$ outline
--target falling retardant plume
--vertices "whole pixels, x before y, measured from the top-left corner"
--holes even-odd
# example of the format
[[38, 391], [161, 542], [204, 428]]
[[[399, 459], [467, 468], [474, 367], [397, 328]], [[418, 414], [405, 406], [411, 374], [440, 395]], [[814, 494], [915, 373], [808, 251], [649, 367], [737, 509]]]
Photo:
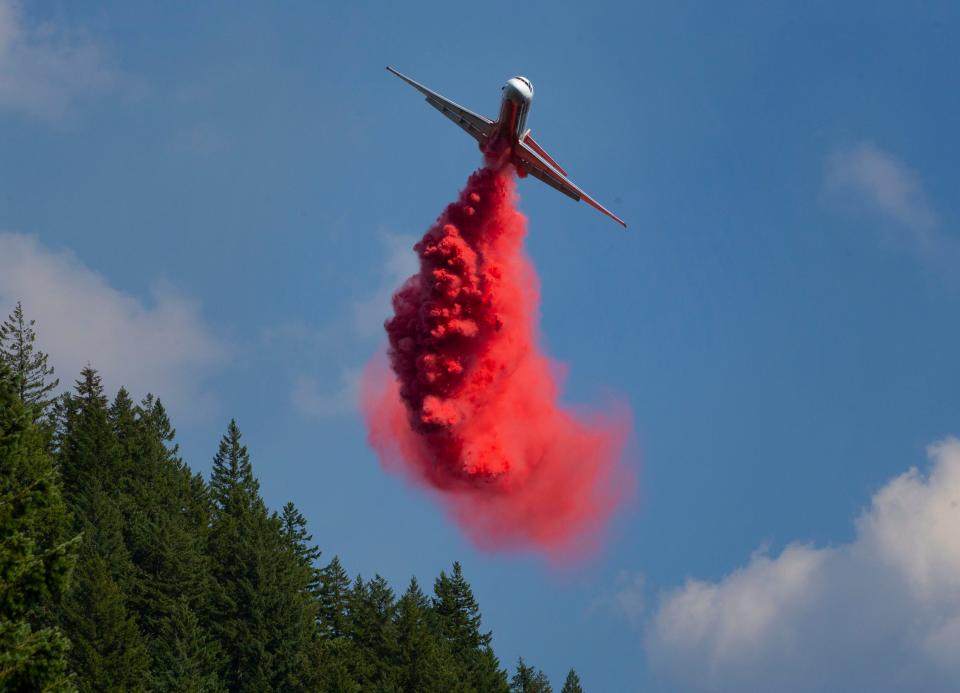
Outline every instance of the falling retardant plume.
[[[381, 356], [367, 367], [362, 383], [361, 401], [371, 443], [386, 469], [403, 473], [435, 493], [458, 524], [478, 547], [494, 550], [535, 550], [563, 562], [595, 551], [602, 530], [614, 509], [632, 493], [633, 476], [621, 460], [629, 434], [628, 416], [622, 407], [611, 414], [577, 415], [559, 404], [559, 365], [544, 355], [537, 344], [538, 278], [523, 250], [527, 219], [517, 210], [513, 165], [499, 165], [488, 155], [485, 166], [472, 174], [457, 201], [451, 204], [415, 246], [421, 268], [393, 296], [394, 315], [387, 322], [389, 369]], [[589, 327], [589, 315], [577, 323]]]

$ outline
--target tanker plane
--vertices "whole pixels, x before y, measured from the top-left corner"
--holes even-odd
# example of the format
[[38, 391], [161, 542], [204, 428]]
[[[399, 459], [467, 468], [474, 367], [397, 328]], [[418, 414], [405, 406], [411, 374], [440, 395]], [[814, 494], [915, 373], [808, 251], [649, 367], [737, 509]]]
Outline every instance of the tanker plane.
[[424, 94], [427, 102], [477, 140], [482, 150], [487, 151], [492, 143], [502, 142], [506, 144], [509, 158], [521, 177], [529, 174], [577, 201], [585, 202], [625, 227], [626, 223], [593, 199], [571, 181], [564, 170], [533, 138], [525, 126], [533, 96], [533, 86], [527, 78], [519, 76], [510, 79], [503, 85], [500, 111], [496, 122], [462, 107], [388, 66], [387, 70]]

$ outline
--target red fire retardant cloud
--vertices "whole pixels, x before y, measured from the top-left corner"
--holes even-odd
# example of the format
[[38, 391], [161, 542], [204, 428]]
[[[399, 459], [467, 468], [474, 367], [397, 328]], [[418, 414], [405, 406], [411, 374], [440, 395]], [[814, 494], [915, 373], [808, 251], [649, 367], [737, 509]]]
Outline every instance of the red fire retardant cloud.
[[[517, 208], [512, 166], [498, 167], [491, 160], [471, 176], [458, 201], [450, 205], [414, 248], [420, 257], [420, 272], [409, 278], [393, 297], [394, 316], [386, 322], [391, 372], [376, 358], [366, 370], [360, 393], [370, 441], [386, 469], [401, 472], [434, 492], [474, 543], [484, 549], [533, 549], [564, 560], [596, 549], [598, 535], [615, 508], [633, 491], [633, 477], [621, 462], [629, 430], [625, 412], [580, 418], [558, 404], [557, 366], [539, 350], [536, 333], [539, 281], [522, 248], [527, 222]], [[577, 324], [590, 325], [588, 315]]]

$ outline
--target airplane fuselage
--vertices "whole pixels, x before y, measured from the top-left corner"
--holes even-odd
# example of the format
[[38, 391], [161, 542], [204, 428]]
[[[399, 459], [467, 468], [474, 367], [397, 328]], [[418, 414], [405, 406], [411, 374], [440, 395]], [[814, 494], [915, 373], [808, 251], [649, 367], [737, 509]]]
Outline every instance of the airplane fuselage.
[[502, 97], [500, 110], [496, 125], [500, 136], [507, 139], [513, 145], [521, 139], [525, 131], [527, 118], [533, 96], [533, 90], [531, 82], [526, 77], [518, 76], [508, 80], [502, 88]]

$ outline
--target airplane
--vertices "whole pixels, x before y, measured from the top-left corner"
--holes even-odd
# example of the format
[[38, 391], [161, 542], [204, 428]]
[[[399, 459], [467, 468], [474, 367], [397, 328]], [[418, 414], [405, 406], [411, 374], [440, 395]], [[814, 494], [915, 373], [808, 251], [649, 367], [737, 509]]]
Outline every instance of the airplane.
[[521, 177], [529, 174], [577, 201], [583, 201], [614, 220], [626, 228], [626, 223], [589, 196], [572, 182], [560, 166], [531, 136], [531, 130], [525, 126], [533, 96], [533, 86], [526, 77], [518, 76], [509, 79], [502, 88], [503, 95], [498, 119], [494, 121], [469, 111], [387, 65], [386, 69], [425, 95], [427, 102], [477, 140], [481, 149], [485, 150], [490, 143], [500, 140], [509, 143], [509, 157]]

